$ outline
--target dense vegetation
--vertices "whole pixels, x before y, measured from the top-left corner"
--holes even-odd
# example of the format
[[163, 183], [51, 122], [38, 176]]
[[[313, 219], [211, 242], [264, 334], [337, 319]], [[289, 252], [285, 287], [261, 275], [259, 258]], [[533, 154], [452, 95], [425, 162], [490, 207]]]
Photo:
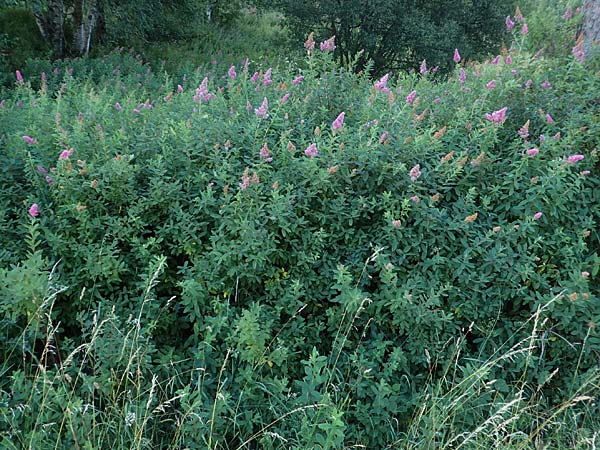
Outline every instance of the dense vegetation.
[[196, 69], [185, 63], [171, 72], [121, 48], [99, 58], [56, 61], [32, 59], [15, 73], [0, 101], [0, 330], [0, 448], [196, 448], [200, 449], [475, 448], [594, 448], [599, 441], [600, 257], [599, 97], [598, 59], [582, 57], [576, 35], [581, 18], [576, 9], [558, 1], [510, 18], [511, 47], [481, 63], [465, 63], [460, 45], [445, 56], [452, 69], [443, 81], [426, 71], [370, 77], [370, 68], [340, 67], [334, 58], [335, 40], [306, 40], [303, 59], [270, 66], [225, 52], [210, 55], [210, 60]]

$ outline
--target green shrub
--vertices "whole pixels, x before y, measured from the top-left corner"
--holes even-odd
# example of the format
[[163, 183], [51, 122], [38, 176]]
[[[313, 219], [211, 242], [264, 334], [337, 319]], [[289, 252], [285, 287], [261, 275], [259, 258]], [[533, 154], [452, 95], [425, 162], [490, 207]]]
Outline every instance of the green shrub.
[[[241, 62], [228, 71], [200, 71], [177, 78], [157, 75], [139, 59], [115, 52], [100, 63], [72, 61], [73, 76], [47, 69], [45, 85], [28, 81], [42, 69], [31, 66], [0, 107], [3, 207], [0, 294], [2, 315], [8, 331], [0, 337], [5, 354], [0, 387], [0, 432], [31, 447], [116, 445], [126, 448], [340, 448], [344, 446], [428, 448], [506, 443], [506, 448], [532, 448], [536, 438], [557, 449], [596, 439], [598, 382], [599, 261], [598, 86], [594, 62], [579, 63], [567, 49], [551, 58], [535, 58], [527, 49], [527, 39], [494, 62], [457, 67], [446, 83], [415, 74], [374, 81], [335, 66], [330, 52], [310, 52], [301, 75], [295, 67], [271, 69]], [[569, 421], [573, 434], [556, 432], [553, 424]]]

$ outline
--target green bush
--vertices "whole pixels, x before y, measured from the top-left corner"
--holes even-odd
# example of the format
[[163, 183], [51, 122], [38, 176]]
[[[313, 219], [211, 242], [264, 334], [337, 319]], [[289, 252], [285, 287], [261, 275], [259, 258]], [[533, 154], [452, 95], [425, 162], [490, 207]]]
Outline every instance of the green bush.
[[[13, 447], [233, 448], [341, 448], [345, 446], [427, 448], [506, 444], [506, 448], [530, 448], [541, 439], [554, 449], [590, 441], [598, 426], [599, 270], [598, 84], [594, 61], [579, 63], [568, 48], [550, 58], [534, 58], [526, 38], [497, 61], [471, 66], [458, 65], [446, 83], [413, 74], [373, 80], [336, 67], [329, 52], [310, 52], [301, 74], [294, 67], [273, 69], [242, 63], [207, 77], [204, 70], [176, 79], [156, 75], [138, 59], [117, 52], [99, 63], [72, 61], [73, 75], [47, 70], [45, 84], [32, 83], [33, 66], [0, 107], [2, 161], [0, 305], [5, 331], [1, 336], [0, 432]], [[555, 431], [558, 422], [570, 423], [572, 434]], [[574, 37], [566, 31], [555, 38], [566, 43]]]

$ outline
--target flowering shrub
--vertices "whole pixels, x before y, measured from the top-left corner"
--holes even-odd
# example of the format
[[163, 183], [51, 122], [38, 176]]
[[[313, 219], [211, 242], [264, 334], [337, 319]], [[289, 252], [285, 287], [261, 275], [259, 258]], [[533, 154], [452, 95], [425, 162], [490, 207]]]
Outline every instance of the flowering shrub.
[[[116, 68], [96, 82], [65, 76], [51, 96], [52, 74], [39, 86], [25, 76], [1, 101], [2, 145], [0, 310], [10, 318], [10, 329], [2, 338], [3, 349], [17, 344], [20, 330], [29, 327], [36, 308], [48, 308], [43, 292], [52, 292], [52, 309], [36, 318], [36, 332], [28, 335], [27, 357], [40, 358], [35, 345], [52, 331], [62, 358], [79, 362], [57, 370], [101, 422], [103, 410], [126, 396], [130, 385], [151, 396], [125, 415], [119, 435], [133, 442], [146, 429], [156, 445], [218, 448], [215, 442], [241, 449], [252, 435], [267, 449], [280, 445], [267, 431], [297, 442], [298, 448], [337, 448], [350, 444], [383, 449], [405, 432], [428, 384], [443, 379], [458, 352], [471, 360], [492, 361], [500, 348], [515, 348], [533, 335], [539, 343], [529, 349], [526, 365], [516, 356], [488, 369], [494, 384], [480, 402], [505, 398], [525, 379], [539, 388], [540, 411], [569, 395], [598, 366], [599, 268], [598, 84], [587, 63], [567, 55], [561, 64], [515, 49], [490, 62], [465, 66], [457, 49], [452, 56], [457, 68], [446, 82], [433, 82], [426, 73], [371, 80], [333, 66], [334, 39], [308, 45], [305, 69], [256, 67], [241, 62], [212, 76], [200, 72], [180, 79], [162, 79], [149, 70], [124, 77]], [[2, 432], [41, 448], [49, 435], [40, 432], [26, 436], [27, 414], [9, 414], [23, 399], [3, 393], [33, 388], [19, 359], [4, 349], [5, 366], [16, 374], [2, 383]], [[83, 441], [93, 435], [93, 424], [81, 414], [69, 439]], [[477, 408], [461, 413], [456, 426], [471, 427], [481, 413]], [[55, 392], [58, 406], [43, 421], [60, 421], [63, 395]], [[151, 425], [137, 420], [150, 410], [156, 413]], [[91, 353], [74, 351], [89, 336]], [[125, 338], [117, 356], [114, 349], [121, 333]], [[14, 282], [33, 287], [15, 293]], [[110, 432], [95, 441], [111, 442]]]

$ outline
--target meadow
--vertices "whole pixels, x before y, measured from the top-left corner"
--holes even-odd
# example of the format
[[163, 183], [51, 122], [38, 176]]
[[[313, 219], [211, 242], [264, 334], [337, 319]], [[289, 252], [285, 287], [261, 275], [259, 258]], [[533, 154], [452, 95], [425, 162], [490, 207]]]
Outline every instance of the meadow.
[[269, 51], [285, 32], [270, 22], [261, 44], [247, 43], [243, 28], [237, 38], [214, 37], [204, 62], [193, 60], [200, 47], [148, 48], [145, 56], [121, 47], [101, 56], [60, 61], [29, 59], [0, 93], [0, 448], [13, 449], [345, 449], [594, 449], [600, 442], [600, 283], [600, 154], [600, 66], [598, 58], [584, 58], [577, 34], [581, 18], [576, 9], [558, 0], [512, 17], [514, 29], [502, 52], [484, 61], [463, 61], [460, 48], [448, 56], [455, 70], [438, 75], [424, 62], [418, 71], [373, 77], [368, 67], [356, 72], [352, 60], [341, 66], [333, 59], [334, 37], [320, 42], [307, 33], [304, 45], [286, 56]]

